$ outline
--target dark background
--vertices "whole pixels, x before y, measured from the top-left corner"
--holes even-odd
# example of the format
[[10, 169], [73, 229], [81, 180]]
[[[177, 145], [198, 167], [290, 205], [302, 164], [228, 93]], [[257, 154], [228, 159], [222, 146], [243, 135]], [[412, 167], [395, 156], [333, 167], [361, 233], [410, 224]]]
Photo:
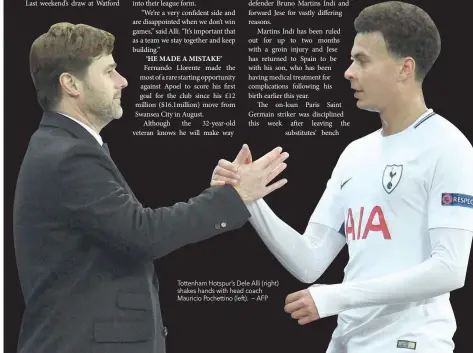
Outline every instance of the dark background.
[[[113, 158], [137, 196], [145, 206], [160, 207], [187, 200], [207, 187], [213, 169], [220, 158], [233, 159], [242, 143], [249, 143], [255, 158], [279, 144], [290, 153], [289, 166], [284, 175], [289, 181], [286, 187], [265, 198], [278, 215], [302, 234], [340, 153], [349, 142], [380, 128], [378, 115], [357, 110], [348, 82], [343, 82], [342, 74], [351, 62], [349, 53], [354, 35], [353, 20], [362, 8], [377, 1], [354, 1], [341, 20], [333, 17], [324, 20], [327, 26], [341, 27], [345, 34], [339, 47], [341, 53], [332, 73], [333, 99], [344, 102], [346, 119], [352, 123], [339, 137], [285, 137], [282, 131], [261, 127], [253, 130], [247, 127], [247, 107], [254, 103], [246, 99], [247, 37], [255, 37], [255, 27], [246, 26], [247, 2], [197, 1], [197, 8], [237, 9], [237, 46], [231, 50], [226, 46], [218, 53], [201, 45], [202, 54], [221, 54], [238, 67], [238, 105], [236, 109], [215, 111], [213, 118], [237, 119], [236, 135], [231, 138], [136, 137], [130, 133], [142, 123], [132, 116], [139, 91], [139, 76], [142, 72], [143, 55], [131, 53], [132, 19], [143, 19], [142, 13], [123, 0], [120, 8], [26, 8], [23, 1], [5, 1], [5, 41], [4, 45], [5, 99], [4, 121], [5, 141], [5, 235], [4, 239], [5, 265], [4, 304], [5, 352], [15, 352], [24, 305], [15, 262], [12, 228], [12, 207], [16, 177], [30, 137], [37, 128], [42, 112], [36, 101], [34, 89], [29, 72], [28, 55], [32, 42], [55, 22], [86, 23], [109, 31], [117, 37], [114, 56], [119, 65], [118, 71], [129, 80], [129, 86], [123, 93], [122, 101], [124, 116], [104, 129], [101, 135], [109, 145]], [[169, 330], [167, 348], [169, 353], [178, 353], [192, 350], [209, 352], [302, 351], [325, 352], [336, 323], [335, 316], [301, 327], [283, 311], [285, 297], [290, 293], [308, 287], [291, 276], [265, 247], [249, 223], [243, 228], [179, 250], [155, 262], [161, 285], [161, 301], [165, 324]], [[442, 37], [442, 53], [423, 84], [427, 105], [454, 123], [471, 140], [473, 136], [469, 96], [470, 58], [466, 52], [469, 40], [466, 33], [470, 19], [463, 2], [426, 1], [410, 1], [424, 8], [436, 22]], [[270, 279], [279, 280], [280, 286], [266, 291], [269, 296], [268, 302], [198, 304], [176, 302], [177, 280], [237, 280]], [[458, 329], [454, 338], [458, 352], [469, 352], [468, 327], [471, 310], [467, 309], [472, 295], [472, 273], [470, 269], [465, 287], [452, 293], [451, 298], [457, 319]], [[342, 280], [347, 254], [346, 247], [318, 283], [336, 283]], [[286, 16], [281, 22], [286, 28], [304, 26]], [[323, 28], [319, 20], [314, 18], [313, 28]], [[169, 51], [179, 56], [179, 47]]]

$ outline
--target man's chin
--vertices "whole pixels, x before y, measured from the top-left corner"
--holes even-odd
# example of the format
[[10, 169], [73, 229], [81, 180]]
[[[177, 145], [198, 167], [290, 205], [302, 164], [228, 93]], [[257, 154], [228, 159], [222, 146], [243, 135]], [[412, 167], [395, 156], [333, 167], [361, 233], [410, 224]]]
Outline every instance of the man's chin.
[[120, 106], [120, 109], [115, 112], [114, 111], [113, 118], [116, 120], [120, 119], [123, 115], [123, 110]]
[[365, 109], [366, 107], [363, 101], [359, 99], [357, 99], [356, 104], [357, 107], [361, 109]]
[[360, 109], [372, 112], [379, 112], [379, 109], [370, 104], [365, 101], [359, 99], [356, 103], [356, 106]]

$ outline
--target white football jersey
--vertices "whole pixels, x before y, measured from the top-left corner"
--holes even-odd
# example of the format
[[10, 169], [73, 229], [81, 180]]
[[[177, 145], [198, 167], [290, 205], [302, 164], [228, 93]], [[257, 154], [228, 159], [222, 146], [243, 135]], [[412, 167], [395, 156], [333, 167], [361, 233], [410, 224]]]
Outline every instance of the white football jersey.
[[[353, 142], [342, 153], [320, 201], [311, 217], [310, 222], [322, 224], [337, 230], [344, 224], [345, 235], [349, 251], [349, 261], [345, 269], [344, 282], [356, 281], [379, 277], [408, 269], [429, 259], [432, 251], [428, 230], [435, 228], [452, 228], [473, 231], [473, 148], [464, 135], [452, 124], [429, 109], [409, 127], [401, 132], [385, 137], [379, 130]], [[452, 337], [457, 328], [448, 293], [420, 302], [367, 307], [342, 311], [338, 317], [338, 326], [334, 333], [328, 352], [398, 352], [452, 352], [454, 347]]]

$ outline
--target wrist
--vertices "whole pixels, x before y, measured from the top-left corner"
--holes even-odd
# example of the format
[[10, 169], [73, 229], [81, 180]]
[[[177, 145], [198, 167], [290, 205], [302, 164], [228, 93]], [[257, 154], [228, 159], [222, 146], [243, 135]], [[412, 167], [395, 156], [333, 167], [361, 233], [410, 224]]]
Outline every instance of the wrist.
[[308, 289], [317, 309], [320, 318], [328, 317], [339, 313], [335, 304], [336, 299], [332, 296], [333, 294], [333, 285], [326, 285], [316, 284], [308, 288]]
[[251, 202], [245, 194], [242, 189], [239, 185], [233, 185], [233, 187], [240, 197], [245, 204], [245, 205]]

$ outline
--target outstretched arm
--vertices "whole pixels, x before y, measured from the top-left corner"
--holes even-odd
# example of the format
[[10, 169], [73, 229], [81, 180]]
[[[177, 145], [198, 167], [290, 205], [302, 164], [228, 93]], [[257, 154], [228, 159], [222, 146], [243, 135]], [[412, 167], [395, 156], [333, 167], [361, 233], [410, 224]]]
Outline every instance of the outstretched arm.
[[293, 275], [301, 281], [305, 283], [312, 283], [318, 279], [325, 271], [335, 258], [346, 243], [345, 238], [340, 233], [333, 229], [318, 223], [309, 223], [303, 236], [279, 218], [271, 209], [263, 199], [257, 201], [246, 206], [251, 214], [250, 221], [258, 234], [269, 249], [283, 266]]
[[[338, 231], [343, 221], [343, 215], [339, 193], [340, 167], [341, 163], [339, 162], [318, 205], [311, 218], [304, 234], [300, 234], [278, 217], [270, 208], [262, 198], [246, 205], [251, 214], [250, 222], [268, 248], [288, 271], [301, 281], [307, 283], [312, 283], [322, 275], [346, 243], [344, 238]], [[212, 178], [211, 185], [222, 185], [226, 183], [237, 185], [239, 176], [235, 169], [253, 163], [248, 145], [244, 146], [233, 162], [221, 160], [215, 169]]]

